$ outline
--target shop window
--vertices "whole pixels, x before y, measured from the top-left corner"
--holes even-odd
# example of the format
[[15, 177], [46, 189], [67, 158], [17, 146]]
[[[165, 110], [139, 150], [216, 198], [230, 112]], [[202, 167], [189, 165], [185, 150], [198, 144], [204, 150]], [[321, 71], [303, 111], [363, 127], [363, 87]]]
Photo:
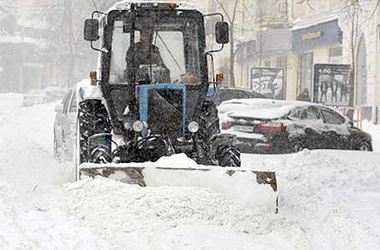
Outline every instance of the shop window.
[[282, 54], [278, 54], [276, 60], [276, 64], [278, 65], [275, 65], [279, 68], [283, 68], [286, 69], [287, 67], [287, 56]]
[[329, 63], [334, 64], [341, 64], [342, 62], [342, 47], [334, 47], [329, 49]]
[[306, 89], [308, 89], [309, 93], [312, 93], [312, 79], [313, 59], [313, 54], [312, 52], [310, 53], [305, 53], [300, 55], [299, 60], [299, 79], [297, 91], [297, 96], [301, 93]]

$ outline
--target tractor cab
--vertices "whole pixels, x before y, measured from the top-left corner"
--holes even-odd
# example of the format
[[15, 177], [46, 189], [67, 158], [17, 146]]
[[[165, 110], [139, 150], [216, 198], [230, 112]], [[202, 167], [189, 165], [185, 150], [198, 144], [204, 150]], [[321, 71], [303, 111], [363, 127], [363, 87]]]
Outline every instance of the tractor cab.
[[[140, 3], [122, 3], [116, 6], [100, 19], [87, 19], [85, 26], [85, 40], [93, 41], [103, 36], [101, 48], [94, 48], [102, 52], [99, 84], [103, 93], [115, 131], [123, 131], [125, 127], [132, 127], [135, 121], [140, 121], [149, 125], [151, 133], [166, 134], [170, 137], [184, 136], [188, 131], [187, 127], [191, 122], [196, 120], [206, 96], [209, 84], [207, 58], [210, 54], [206, 51], [205, 22], [205, 16], [189, 4], [181, 3], [158, 3], [142, 2]], [[216, 24], [217, 41], [223, 44], [228, 42], [228, 25], [222, 21]]]

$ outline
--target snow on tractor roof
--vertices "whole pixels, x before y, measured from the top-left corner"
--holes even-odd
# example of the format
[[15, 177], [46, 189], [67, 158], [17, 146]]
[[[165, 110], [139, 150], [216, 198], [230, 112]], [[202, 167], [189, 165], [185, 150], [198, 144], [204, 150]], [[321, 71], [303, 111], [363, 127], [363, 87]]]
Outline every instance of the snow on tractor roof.
[[80, 95], [82, 100], [89, 99], [102, 99], [102, 94], [98, 86], [96, 85], [91, 85], [91, 80], [88, 78], [82, 80], [76, 84], [76, 88]]
[[161, 4], [166, 4], [173, 3], [175, 4], [177, 9], [182, 9], [180, 10], [186, 9], [191, 10], [195, 9], [194, 5], [192, 3], [186, 2], [165, 1], [151, 1], [147, 0], [137, 1], [130, 1], [126, 0], [128, 1], [122, 1], [117, 3], [110, 9], [108, 10], [110, 11], [114, 9], [121, 10], [126, 10], [130, 9], [131, 4], [136, 4], [141, 6], [145, 6], [144, 5], [148, 7], [149, 5], [156, 6], [160, 5]]

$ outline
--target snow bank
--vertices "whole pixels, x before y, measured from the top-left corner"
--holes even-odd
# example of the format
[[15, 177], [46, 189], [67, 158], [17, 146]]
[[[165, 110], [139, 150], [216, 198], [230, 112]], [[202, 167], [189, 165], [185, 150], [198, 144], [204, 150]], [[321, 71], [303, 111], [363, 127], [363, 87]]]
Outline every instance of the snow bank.
[[[287, 225], [283, 218], [272, 213], [257, 213], [257, 210], [247, 208], [241, 203], [233, 201], [210, 188], [188, 187], [140, 187], [102, 178], [89, 179], [66, 185], [65, 192], [68, 213], [78, 218], [83, 226], [99, 233], [103, 239], [129, 249], [252, 249], [252, 245], [259, 249], [278, 249], [281, 245], [291, 248], [298, 244], [305, 247], [306, 242], [302, 232], [296, 225]], [[275, 238], [277, 242], [270, 242], [271, 237]], [[293, 242], [289, 245], [286, 241]]]
[[[153, 249], [219, 249], [260, 249], [378, 249], [380, 245], [380, 163], [380, 153], [330, 150], [304, 151], [298, 154], [284, 155], [241, 155], [244, 169], [256, 169], [276, 171], [280, 198], [279, 215], [272, 212], [262, 213], [246, 204], [243, 198], [229, 197], [229, 184], [222, 191], [206, 186], [165, 186], [141, 188], [102, 178], [73, 182], [74, 172], [73, 166], [57, 163], [47, 148], [52, 146], [52, 122], [54, 118], [54, 103], [28, 108], [19, 107], [14, 99], [13, 110], [0, 114], [0, 120], [5, 119], [0, 128], [0, 249], [134, 249], [138, 250]], [[180, 156], [163, 158], [158, 162], [167, 166], [203, 168]], [[239, 193], [244, 194], [253, 190], [241, 188]], [[374, 141], [379, 141], [379, 137], [374, 135]]]
[[[372, 208], [371, 202], [380, 203], [379, 187], [380, 170], [379, 166], [380, 155], [369, 152], [361, 152], [330, 150], [311, 151], [305, 150], [298, 154], [282, 156], [272, 161], [271, 168], [276, 171], [280, 193], [280, 212], [285, 213], [288, 219], [297, 223], [308, 235], [311, 245], [311, 249], [377, 249], [380, 244], [380, 223], [377, 210]], [[255, 165], [269, 164], [265, 157], [260, 160], [256, 159], [261, 157], [256, 155]], [[365, 213], [365, 220], [358, 215]]]

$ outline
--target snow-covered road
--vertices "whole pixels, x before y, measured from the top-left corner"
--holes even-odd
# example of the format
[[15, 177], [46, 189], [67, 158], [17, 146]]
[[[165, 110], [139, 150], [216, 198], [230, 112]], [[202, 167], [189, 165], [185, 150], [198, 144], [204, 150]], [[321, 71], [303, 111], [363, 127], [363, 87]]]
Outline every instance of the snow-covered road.
[[[261, 213], [237, 200], [231, 200], [224, 194], [209, 188], [167, 187], [152, 187], [144, 188], [127, 185], [109, 180], [99, 179], [74, 182], [74, 170], [71, 164], [57, 162], [53, 157], [53, 136], [54, 104], [45, 104], [27, 108], [21, 107], [21, 96], [14, 94], [0, 94], [0, 249], [195, 249], [380, 249], [380, 152], [329, 151], [325, 150], [307, 151], [291, 155], [243, 155], [243, 166], [276, 171], [280, 197], [280, 213]], [[173, 164], [180, 165], [183, 158], [172, 157]]]

